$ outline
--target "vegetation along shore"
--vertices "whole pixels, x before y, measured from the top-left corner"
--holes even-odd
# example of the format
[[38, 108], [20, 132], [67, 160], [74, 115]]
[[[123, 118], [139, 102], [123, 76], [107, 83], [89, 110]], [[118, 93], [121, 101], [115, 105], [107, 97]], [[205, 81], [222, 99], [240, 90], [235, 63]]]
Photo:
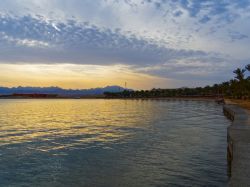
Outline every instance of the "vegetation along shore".
[[[104, 92], [105, 97], [110, 98], [147, 98], [170, 97], [197, 97], [218, 98], [225, 98], [230, 99], [239, 104], [245, 107], [249, 107], [250, 106], [249, 102], [246, 101], [250, 99], [250, 64], [247, 64], [244, 69], [238, 68], [233, 71], [235, 77], [231, 80], [210, 86], [192, 88], [188, 88], [166, 89], [157, 89], [136, 91], [130, 90], [125, 90], [121, 92]], [[240, 99], [242, 101], [237, 101]]]

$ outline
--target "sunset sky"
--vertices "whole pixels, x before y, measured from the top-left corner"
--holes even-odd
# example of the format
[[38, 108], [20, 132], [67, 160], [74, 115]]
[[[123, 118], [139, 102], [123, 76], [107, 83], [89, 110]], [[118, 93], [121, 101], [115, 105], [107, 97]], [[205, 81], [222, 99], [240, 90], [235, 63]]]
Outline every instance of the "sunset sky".
[[250, 62], [250, 0], [225, 0], [221, 1], [215, 0], [0, 0], [0, 86], [59, 86], [65, 88], [80, 88], [103, 87], [109, 85], [118, 85], [123, 86], [126, 81], [129, 87], [135, 89], [168, 88], [187, 86], [203, 86], [228, 80], [233, 77], [232, 71], [237, 67], [243, 67]]

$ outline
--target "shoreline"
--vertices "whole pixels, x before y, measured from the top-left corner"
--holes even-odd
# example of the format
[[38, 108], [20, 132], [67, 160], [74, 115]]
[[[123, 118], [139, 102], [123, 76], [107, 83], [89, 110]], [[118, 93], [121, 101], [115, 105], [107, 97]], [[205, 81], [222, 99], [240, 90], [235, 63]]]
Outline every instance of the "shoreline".
[[230, 177], [229, 182], [229, 186], [247, 186], [250, 182], [250, 164], [249, 159], [250, 161], [250, 115], [249, 110], [243, 109], [240, 105], [229, 100], [226, 100], [226, 103], [223, 108], [224, 115], [232, 121], [232, 123], [227, 129], [227, 140], [228, 144], [227, 149], [227, 157], [229, 165]]
[[225, 99], [225, 102], [228, 104], [232, 104], [237, 105], [245, 109], [250, 112], [250, 100], [246, 100], [232, 99]]
[[74, 97], [64, 97], [46, 98], [38, 97], [34, 98], [30, 97], [0, 97], [0, 100], [13, 99], [13, 100], [18, 99], [37, 100], [35, 99], [50, 100], [56, 99], [54, 100], [61, 99], [77, 99], [81, 100], [88, 99], [96, 99], [113, 100], [186, 100], [203, 101], [217, 101], [222, 98], [214, 97], [209, 97], [195, 96], [191, 96], [189, 97], [150, 97], [144, 98], [146, 97], [130, 98], [118, 97], [114, 98], [104, 97], [80, 97], [82, 98]]

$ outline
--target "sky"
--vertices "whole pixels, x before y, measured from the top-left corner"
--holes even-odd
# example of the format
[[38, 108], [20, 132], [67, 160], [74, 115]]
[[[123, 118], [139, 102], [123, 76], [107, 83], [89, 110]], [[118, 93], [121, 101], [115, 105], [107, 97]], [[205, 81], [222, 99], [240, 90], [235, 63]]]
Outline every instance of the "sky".
[[0, 86], [59, 86], [65, 88], [80, 88], [103, 87], [109, 85], [118, 85], [123, 86], [126, 81], [128, 87], [136, 89], [167, 88], [203, 86], [210, 84], [219, 83], [233, 78], [233, 70], [238, 67], [243, 67], [250, 62], [250, 0], [120, 0], [0, 0]]

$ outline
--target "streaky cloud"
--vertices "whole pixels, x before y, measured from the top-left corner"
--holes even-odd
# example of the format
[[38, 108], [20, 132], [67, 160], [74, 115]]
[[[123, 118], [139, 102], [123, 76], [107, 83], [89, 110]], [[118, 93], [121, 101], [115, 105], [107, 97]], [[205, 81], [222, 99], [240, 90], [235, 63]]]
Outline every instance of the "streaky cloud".
[[0, 19], [0, 26], [1, 42], [0, 46], [3, 52], [0, 58], [1, 62], [8, 62], [53, 63], [67, 63], [94, 64], [115, 64], [119, 63], [137, 66], [138, 65], [147, 65], [164, 63], [171, 59], [179, 59], [195, 55], [200, 56], [205, 55], [207, 53], [200, 51], [168, 48], [157, 42], [150, 41], [132, 34], [122, 34], [119, 29], [111, 30], [107, 28], [102, 28], [86, 23], [78, 23], [73, 20], [67, 20], [67, 22], [44, 21], [40, 15], [38, 19], [30, 16], [19, 17], [1, 16]]

